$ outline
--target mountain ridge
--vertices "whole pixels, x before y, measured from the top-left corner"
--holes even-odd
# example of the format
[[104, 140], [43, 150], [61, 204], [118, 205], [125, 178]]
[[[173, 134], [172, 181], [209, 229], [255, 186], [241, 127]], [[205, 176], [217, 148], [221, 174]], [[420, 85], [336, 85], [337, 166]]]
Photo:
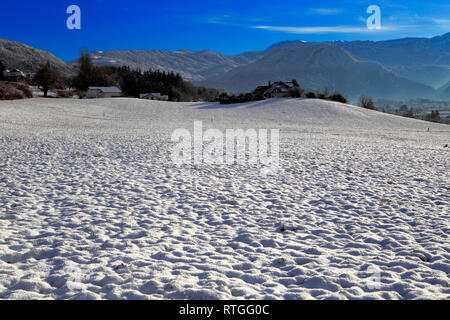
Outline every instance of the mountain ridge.
[[[260, 58], [264, 53], [256, 51], [230, 56], [209, 50], [195, 51], [183, 49], [177, 51], [161, 50], [117, 50], [103, 51], [95, 50], [90, 55], [94, 64], [104, 66], [119, 66], [126, 65], [132, 68], [140, 69], [144, 70], [149, 69], [159, 69], [165, 71], [172, 71], [181, 75], [185, 80], [192, 81], [201, 81], [210, 76], [220, 74], [242, 65], [250, 63]], [[68, 62], [68, 64], [74, 66], [77, 64], [77, 60]]]
[[[359, 61], [376, 62], [395, 74], [400, 79], [404, 79], [412, 82], [415, 90], [423, 90], [425, 96], [433, 95], [428, 92], [430, 87], [434, 88], [437, 96], [440, 87], [450, 81], [450, 32], [446, 34], [429, 38], [406, 38], [381, 41], [365, 41], [361, 40], [349, 41], [308, 42], [301, 40], [291, 40], [275, 43], [263, 51], [246, 52], [238, 55], [225, 55], [209, 50], [198, 51], [182, 50], [173, 51], [161, 50], [116, 50], [104, 52], [98, 56], [91, 54], [95, 63], [101, 65], [117, 65], [122, 64], [141, 69], [158, 69], [180, 73], [185, 79], [194, 83], [213, 87], [218, 81], [211, 81], [232, 71], [258, 61], [268, 55], [271, 51], [294, 43], [299, 45], [310, 44], [321, 44], [325, 43], [343, 48]], [[139, 52], [140, 57], [129, 57], [134, 53]], [[226, 86], [222, 89], [230, 90], [231, 87]], [[77, 61], [73, 61], [68, 64], [74, 65]], [[239, 85], [239, 79], [236, 79], [236, 86]], [[240, 90], [248, 89], [244, 86]], [[279, 78], [272, 78], [273, 81]]]
[[50, 52], [35, 48], [19, 42], [0, 38], [0, 61], [3, 61], [7, 68], [13, 69], [15, 68], [27, 72], [34, 72], [42, 65], [49, 62], [52, 68], [54, 68], [63, 73], [68, 74], [72, 73], [72, 68], [63, 62], [63, 61], [52, 54]]

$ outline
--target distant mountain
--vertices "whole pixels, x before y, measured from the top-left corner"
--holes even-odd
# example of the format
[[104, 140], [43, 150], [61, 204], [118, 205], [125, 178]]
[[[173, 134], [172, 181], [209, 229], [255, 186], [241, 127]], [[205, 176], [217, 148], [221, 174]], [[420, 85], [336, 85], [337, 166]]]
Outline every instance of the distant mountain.
[[[222, 74], [237, 67], [248, 64], [257, 60], [263, 56], [265, 52], [251, 52], [233, 56], [225, 55], [208, 50], [198, 51], [181, 50], [175, 51], [151, 50], [123, 50], [103, 51], [97, 50], [90, 54], [94, 64], [104, 66], [122, 66], [124, 65], [143, 70], [151, 69], [156, 70], [172, 71], [180, 74], [185, 80], [192, 81], [201, 81], [209, 77]], [[76, 65], [78, 61], [70, 61], [68, 65]]]
[[50, 53], [39, 49], [36, 49], [21, 43], [4, 39], [0, 39], [0, 60], [4, 63], [6, 67], [11, 69], [16, 68], [26, 72], [34, 72], [42, 65], [49, 62], [52, 67], [66, 74], [70, 74], [73, 70], [61, 60]]
[[[197, 85], [220, 88], [235, 92], [243, 92], [252, 90], [257, 86], [272, 81], [297, 79], [306, 89], [315, 90], [326, 88], [344, 93], [350, 98], [365, 94], [388, 99], [410, 99], [415, 98], [450, 99], [449, 89], [450, 75], [450, 33], [431, 38], [409, 38], [385, 41], [342, 41], [311, 43], [299, 40], [275, 43], [264, 51], [249, 52], [236, 55], [226, 55], [208, 50], [199, 51], [181, 50], [174, 51], [158, 50], [130, 50], [94, 51], [90, 54], [95, 65], [107, 66], [129, 66], [133, 68], [172, 71], [178, 73], [185, 79]], [[21, 43], [0, 39], [0, 59], [10, 68], [16, 68], [26, 71], [35, 71], [39, 65], [49, 61], [53, 67], [67, 74], [72, 73], [78, 61], [72, 61], [66, 64], [48, 52], [32, 48]]]
[[[367, 61], [375, 61], [380, 63], [387, 68], [391, 70], [401, 77], [437, 88], [450, 81], [450, 32], [441, 36], [437, 36], [432, 38], [408, 38], [384, 41], [336, 41], [327, 43], [339, 46], [346, 50], [354, 56]], [[288, 44], [305, 42], [300, 40], [295, 40], [291, 41], [285, 41], [277, 43], [267, 49], [270, 50]]]
[[450, 100], [450, 80], [449, 82], [440, 88], [439, 89], [438, 91], [440, 95], [440, 98]]
[[267, 48], [266, 51], [270, 51], [270, 50], [278, 48], [283, 46], [287, 44], [291, 44], [295, 43], [300, 44], [307, 43], [306, 41], [302, 40], [289, 40], [285, 41], [282, 41], [274, 44]]
[[233, 92], [242, 92], [252, 90], [257, 86], [265, 83], [270, 80], [287, 80], [295, 79], [303, 86], [309, 90], [317, 90], [325, 88], [343, 93], [350, 98], [356, 98], [363, 94], [392, 99], [399, 99], [419, 97], [426, 98], [433, 98], [437, 92], [432, 88], [400, 77], [377, 62], [364, 61], [354, 56], [340, 46], [328, 43], [317, 43], [291, 42], [280, 46], [273, 47], [264, 57], [250, 64], [236, 68], [224, 74], [212, 77], [200, 84], [229, 90]]
[[409, 38], [386, 41], [352, 41], [350, 42], [338, 41], [332, 43], [343, 48], [352, 54], [364, 60], [373, 61], [377, 61], [393, 71], [399, 76], [437, 88], [450, 81], [450, 32], [441, 36], [430, 38]]

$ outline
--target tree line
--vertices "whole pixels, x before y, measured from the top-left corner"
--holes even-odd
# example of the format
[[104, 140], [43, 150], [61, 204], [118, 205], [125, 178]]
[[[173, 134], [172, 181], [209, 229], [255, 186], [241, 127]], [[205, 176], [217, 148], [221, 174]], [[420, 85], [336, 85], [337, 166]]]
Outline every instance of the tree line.
[[91, 86], [97, 86], [102, 87], [115, 86], [120, 87], [124, 96], [140, 98], [140, 94], [147, 93], [158, 93], [168, 96], [170, 101], [194, 101], [198, 100], [217, 101], [220, 92], [216, 89], [200, 87], [196, 87], [183, 79], [180, 75], [173, 72], [166, 72], [158, 70], [147, 70], [143, 72], [139, 69], [133, 69], [127, 66], [118, 67], [108, 66], [95, 66], [92, 61], [88, 52], [85, 48], [80, 53], [76, 75], [68, 80], [68, 87], [84, 92]]
[[[186, 81], [180, 75], [173, 72], [166, 72], [158, 70], [150, 70], [142, 71], [139, 69], [133, 69], [127, 66], [118, 67], [108, 66], [95, 66], [87, 50], [85, 49], [80, 52], [77, 66], [73, 76], [65, 77], [60, 72], [52, 68], [49, 62], [39, 68], [29, 84], [35, 85], [47, 96], [49, 90], [56, 89], [75, 89], [80, 97], [84, 96], [89, 87], [93, 86], [100, 87], [106, 87], [115, 86], [120, 88], [124, 96], [140, 98], [140, 94], [147, 93], [158, 93], [168, 96], [170, 101], [217, 101], [221, 92], [213, 88], [197, 87]], [[0, 61], [0, 80], [3, 80], [3, 70], [6, 69]]]

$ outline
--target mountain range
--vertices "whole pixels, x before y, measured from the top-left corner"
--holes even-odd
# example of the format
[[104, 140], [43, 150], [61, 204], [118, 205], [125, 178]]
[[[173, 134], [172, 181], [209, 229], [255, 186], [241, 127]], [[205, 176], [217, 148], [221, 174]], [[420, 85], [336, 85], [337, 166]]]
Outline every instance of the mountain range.
[[[199, 51], [181, 50], [174, 51], [156, 50], [117, 50], [107, 51], [95, 50], [90, 54], [95, 65], [118, 66], [127, 65], [133, 68], [173, 71], [182, 75], [184, 79], [199, 85], [227, 90], [233, 92], [247, 92], [268, 81], [289, 80], [295, 79], [308, 90], [318, 90], [326, 88], [331, 91], [338, 91], [353, 99], [363, 94], [378, 98], [394, 99], [398, 100], [416, 98], [450, 99], [450, 33], [431, 38], [411, 38], [383, 41], [341, 41], [308, 43], [300, 40], [279, 42], [262, 51], [248, 52], [236, 55], [226, 55], [208, 50]], [[0, 59], [8, 66], [30, 71], [47, 60], [59, 70], [65, 73], [72, 73], [77, 61], [71, 61], [66, 64], [51, 54], [19, 43], [0, 39]]]
[[382, 97], [391, 99], [416, 98], [432, 98], [437, 95], [436, 90], [431, 87], [399, 76], [378, 62], [363, 60], [354, 56], [340, 46], [328, 43], [308, 43], [295, 42], [272, 48], [264, 57], [245, 66], [238, 67], [224, 74], [211, 77], [200, 84], [220, 88], [225, 88], [232, 91], [246, 91], [250, 90], [260, 83], [276, 79], [288, 80], [295, 79], [304, 87], [309, 90], [319, 90], [325, 88], [332, 92], [341, 92], [351, 99], [355, 99], [363, 93], [375, 97]]
[[10, 70], [15, 68], [27, 72], [35, 72], [39, 67], [47, 62], [50, 62], [51, 67], [65, 74], [69, 74], [73, 72], [72, 67], [66, 64], [60, 59], [48, 52], [43, 50], [33, 48], [27, 45], [15, 41], [11, 41], [4, 39], [0, 39], [0, 59]]
[[[95, 50], [90, 55], [94, 64], [101, 66], [121, 66], [125, 65], [134, 68], [145, 70], [149, 69], [156, 70], [173, 71], [180, 74], [186, 81], [197, 82], [202, 81], [212, 76], [220, 75], [240, 66], [246, 65], [257, 60], [263, 56], [264, 52], [249, 52], [234, 56], [226, 55], [208, 50], [199, 51], [179, 50], [175, 51], [157, 50], [117, 50], [107, 51]], [[72, 66], [77, 65], [77, 60], [67, 63]]]
[[410, 38], [395, 40], [374, 42], [368, 41], [336, 42], [336, 44], [356, 56], [364, 60], [377, 61], [393, 71], [399, 76], [437, 88], [447, 83], [450, 79], [450, 32], [444, 35], [431, 38]]

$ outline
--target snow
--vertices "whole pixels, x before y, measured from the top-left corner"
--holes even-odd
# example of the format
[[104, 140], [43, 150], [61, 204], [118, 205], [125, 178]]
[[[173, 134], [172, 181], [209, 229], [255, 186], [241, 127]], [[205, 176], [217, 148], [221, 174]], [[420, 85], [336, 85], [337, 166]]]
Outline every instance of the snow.
[[[0, 103], [0, 298], [7, 299], [414, 299], [450, 299], [449, 184], [449, 153], [450, 127], [376, 112], [338, 103], [313, 100], [279, 99], [236, 105], [223, 106], [212, 103], [174, 103], [121, 98], [87, 100], [35, 99]], [[255, 128], [280, 129], [280, 169], [277, 175], [263, 175], [257, 166], [235, 165], [193, 165], [175, 166], [170, 160], [171, 134], [176, 127], [192, 130], [195, 119], [202, 121], [205, 128]]]

